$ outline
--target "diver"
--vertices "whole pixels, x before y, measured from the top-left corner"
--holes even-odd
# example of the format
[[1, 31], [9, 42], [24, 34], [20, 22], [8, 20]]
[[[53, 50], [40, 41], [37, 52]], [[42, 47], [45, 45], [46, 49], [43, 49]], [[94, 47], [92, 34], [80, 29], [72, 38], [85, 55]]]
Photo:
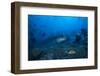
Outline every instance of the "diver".
[[75, 41], [73, 42], [77, 43], [80, 43], [81, 39], [81, 34], [79, 33], [78, 32], [75, 36]]

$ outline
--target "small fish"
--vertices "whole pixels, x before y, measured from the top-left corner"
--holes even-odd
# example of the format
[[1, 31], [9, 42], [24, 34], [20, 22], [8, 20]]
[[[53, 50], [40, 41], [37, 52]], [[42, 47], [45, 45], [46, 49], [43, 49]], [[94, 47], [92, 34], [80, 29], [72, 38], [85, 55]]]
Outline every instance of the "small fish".
[[66, 39], [65, 37], [61, 37], [56, 40], [58, 43], [59, 43], [67, 40]]

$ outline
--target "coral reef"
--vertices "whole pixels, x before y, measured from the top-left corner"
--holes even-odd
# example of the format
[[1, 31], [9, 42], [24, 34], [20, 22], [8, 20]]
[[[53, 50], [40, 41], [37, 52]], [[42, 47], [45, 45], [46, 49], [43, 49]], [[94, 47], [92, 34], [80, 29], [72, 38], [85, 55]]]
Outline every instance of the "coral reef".
[[87, 41], [87, 31], [86, 33], [87, 29], [86, 31], [83, 27], [78, 33], [77, 35], [77, 33], [73, 36], [72, 37], [74, 37], [74, 40], [71, 41], [70, 37], [71, 39], [71, 36], [69, 35], [63, 35], [65, 36], [61, 35], [57, 35], [49, 38], [44, 41], [43, 45], [41, 44], [40, 43], [41, 47], [35, 48], [33, 50], [31, 54], [32, 54], [32, 58], [30, 59], [37, 60], [44, 60], [59, 59], [67, 59], [82, 58], [86, 58], [88, 57], [87, 52], [87, 45], [88, 47], [87, 43], [88, 39]]

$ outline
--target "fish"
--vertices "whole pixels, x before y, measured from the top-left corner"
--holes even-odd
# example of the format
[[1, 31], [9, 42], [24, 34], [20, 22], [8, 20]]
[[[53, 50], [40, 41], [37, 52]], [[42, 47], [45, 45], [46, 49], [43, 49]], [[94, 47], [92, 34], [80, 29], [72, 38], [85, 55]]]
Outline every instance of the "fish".
[[71, 50], [67, 53], [70, 55], [76, 54], [76, 51], [75, 50]]
[[66, 41], [68, 39], [65, 37], [59, 37], [61, 38], [57, 38], [56, 41], [58, 43], [60, 43]]

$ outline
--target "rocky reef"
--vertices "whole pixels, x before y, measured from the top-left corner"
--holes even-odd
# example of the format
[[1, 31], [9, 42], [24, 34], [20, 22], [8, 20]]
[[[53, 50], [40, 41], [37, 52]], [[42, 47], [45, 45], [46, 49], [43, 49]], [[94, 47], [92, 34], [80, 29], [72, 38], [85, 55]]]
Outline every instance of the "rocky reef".
[[[65, 35], [61, 34], [62, 35], [56, 34], [58, 35], [49, 37], [40, 44], [37, 44], [37, 46], [33, 47], [30, 49], [28, 49], [32, 51], [29, 52], [30, 58], [29, 56], [29, 60], [45, 60], [60, 59], [70, 59], [83, 58], [87, 58], [88, 56], [88, 38], [87, 29], [83, 28], [81, 30], [76, 33], [72, 34], [74, 35], [63, 34]], [[35, 41], [34, 37], [33, 40]]]

